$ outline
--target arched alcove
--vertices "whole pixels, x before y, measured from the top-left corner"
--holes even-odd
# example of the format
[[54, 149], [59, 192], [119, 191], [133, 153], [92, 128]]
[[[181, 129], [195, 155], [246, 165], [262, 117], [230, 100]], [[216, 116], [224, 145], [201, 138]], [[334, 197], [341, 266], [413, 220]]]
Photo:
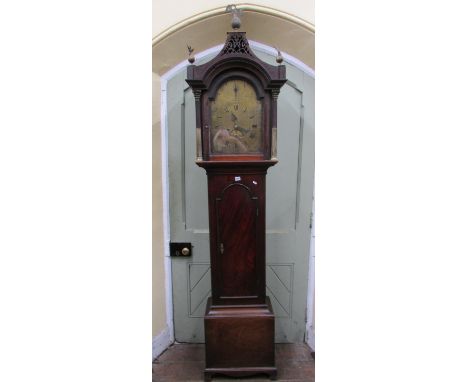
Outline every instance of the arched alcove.
[[[213, 9], [194, 16], [175, 25], [153, 38], [152, 52], [153, 94], [153, 261], [153, 356], [166, 348], [173, 340], [171, 297], [171, 289], [168, 262], [164, 260], [164, 243], [169, 235], [163, 229], [168, 225], [163, 206], [163, 183], [166, 179], [161, 162], [167, 154], [161, 139], [161, 100], [161, 83], [166, 81], [167, 74], [187, 58], [187, 44], [195, 48], [195, 57], [199, 53], [224, 43], [226, 32], [230, 30], [230, 16], [221, 9]], [[247, 32], [249, 39], [265, 45], [266, 49], [275, 45], [283, 52], [285, 57], [293, 58], [311, 68], [315, 69], [315, 27], [299, 18], [287, 13], [260, 6], [245, 6], [243, 10], [241, 30]]]
[[[250, 39], [268, 45], [277, 47], [282, 51], [295, 57], [310, 67], [315, 68], [315, 27], [303, 20], [288, 13], [261, 6], [238, 6], [243, 10], [241, 30], [246, 32]], [[182, 60], [187, 56], [187, 44], [195, 48], [195, 54], [216, 45], [224, 43], [226, 31], [230, 30], [230, 15], [220, 9], [206, 11], [176, 25], [155, 37], [153, 41], [153, 72], [159, 75], [163, 74]]]

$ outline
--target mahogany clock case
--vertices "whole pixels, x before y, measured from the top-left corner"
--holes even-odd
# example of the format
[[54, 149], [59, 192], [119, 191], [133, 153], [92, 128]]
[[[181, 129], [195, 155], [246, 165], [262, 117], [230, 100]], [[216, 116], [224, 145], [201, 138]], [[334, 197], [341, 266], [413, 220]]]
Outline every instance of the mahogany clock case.
[[260, 60], [250, 49], [244, 32], [228, 32], [225, 45], [218, 55], [210, 61], [200, 66], [190, 65], [187, 69], [187, 82], [193, 90], [195, 100], [197, 164], [206, 170], [208, 183], [208, 194], [212, 296], [208, 301], [204, 320], [206, 349], [205, 379], [210, 379], [212, 374], [221, 373], [235, 376], [268, 373], [273, 380], [276, 376], [274, 349], [274, 315], [270, 301], [266, 295], [265, 270], [265, 181], [268, 168], [276, 163], [277, 100], [281, 86], [286, 82], [286, 69], [284, 65], [273, 66]]
[[275, 319], [269, 298], [266, 296], [265, 275], [265, 193], [266, 174], [268, 167], [274, 165], [276, 161], [230, 162], [211, 161], [203, 163], [208, 175], [208, 188], [212, 297], [208, 299], [204, 321], [206, 358], [205, 380], [210, 380], [213, 374], [222, 374], [233, 376], [246, 376], [261, 373], [269, 375], [272, 380], [276, 378], [277, 370], [275, 365], [274, 334]]

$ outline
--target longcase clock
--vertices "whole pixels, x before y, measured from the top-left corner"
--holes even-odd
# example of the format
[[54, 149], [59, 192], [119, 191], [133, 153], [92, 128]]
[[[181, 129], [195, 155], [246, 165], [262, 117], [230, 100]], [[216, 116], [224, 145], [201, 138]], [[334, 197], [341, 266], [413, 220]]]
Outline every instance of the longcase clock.
[[187, 82], [194, 92], [196, 108], [196, 164], [206, 170], [208, 182], [210, 249], [212, 296], [208, 299], [204, 321], [205, 328], [206, 358], [205, 379], [209, 381], [214, 373], [239, 376], [261, 373], [269, 374], [271, 379], [276, 379], [276, 371], [274, 347], [274, 313], [269, 299], [266, 295], [265, 276], [265, 220], [266, 176], [268, 168], [276, 164], [277, 100], [281, 86], [286, 82], [285, 65], [271, 65], [260, 60], [251, 50], [244, 32], [227, 32], [227, 39], [223, 48], [215, 58], [203, 65], [190, 65], [187, 70]]

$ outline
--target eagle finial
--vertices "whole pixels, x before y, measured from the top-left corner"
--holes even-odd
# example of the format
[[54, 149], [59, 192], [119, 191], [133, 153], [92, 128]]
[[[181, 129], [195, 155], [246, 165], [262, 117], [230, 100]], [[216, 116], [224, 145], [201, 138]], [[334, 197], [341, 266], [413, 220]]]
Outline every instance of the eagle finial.
[[188, 59], [189, 63], [192, 64], [195, 62], [195, 57], [193, 55], [194, 50], [191, 46], [187, 45], [188, 51], [189, 52]]
[[276, 61], [279, 65], [280, 64], [283, 62], [283, 57], [280, 51], [276, 46], [275, 48], [277, 51]]
[[241, 14], [241, 10], [237, 8], [235, 4], [231, 4], [226, 7], [226, 12], [231, 12], [232, 14], [231, 27], [235, 30], [239, 29], [241, 25], [240, 14]]

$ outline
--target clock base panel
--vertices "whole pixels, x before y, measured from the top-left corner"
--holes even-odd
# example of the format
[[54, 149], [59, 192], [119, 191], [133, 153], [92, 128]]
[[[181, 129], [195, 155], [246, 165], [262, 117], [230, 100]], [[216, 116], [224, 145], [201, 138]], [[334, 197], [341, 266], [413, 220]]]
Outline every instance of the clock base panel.
[[222, 374], [230, 376], [246, 376], [258, 374], [268, 374], [272, 380], [276, 379], [277, 370], [275, 364], [274, 331], [274, 315], [269, 298], [266, 296], [266, 304], [230, 306], [214, 306], [210, 297], [208, 301], [204, 321], [205, 327], [206, 357], [205, 380], [210, 380], [213, 374]]

